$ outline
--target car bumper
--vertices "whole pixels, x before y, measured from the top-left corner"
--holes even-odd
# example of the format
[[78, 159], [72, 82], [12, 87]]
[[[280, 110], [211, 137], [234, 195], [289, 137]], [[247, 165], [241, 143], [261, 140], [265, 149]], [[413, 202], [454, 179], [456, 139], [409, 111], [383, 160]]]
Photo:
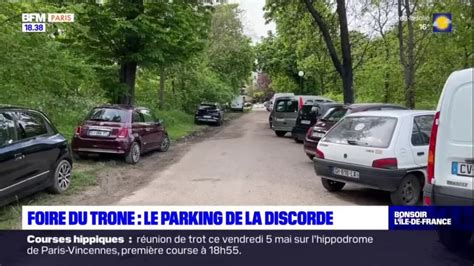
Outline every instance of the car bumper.
[[425, 184], [424, 191], [424, 198], [428, 197], [431, 201], [431, 204], [435, 205], [462, 206], [474, 206], [474, 192], [473, 190], [457, 188], [452, 187], [438, 186], [430, 184]]
[[196, 116], [195, 119], [196, 121], [205, 122], [217, 122], [221, 119], [219, 117], [215, 117], [207, 118]]
[[122, 140], [112, 139], [111, 140], [103, 139], [99, 140], [79, 137], [74, 137], [72, 141], [71, 147], [72, 151], [76, 152], [93, 153], [97, 153], [120, 154], [125, 154], [129, 152], [131, 142], [127, 139]]
[[311, 155], [315, 155], [318, 143], [317, 141], [309, 140], [306, 137], [304, 140], [304, 150], [307, 154]]
[[[337, 181], [343, 182], [356, 183], [368, 187], [386, 191], [393, 191], [397, 190], [399, 183], [406, 174], [406, 170], [402, 169], [380, 169], [346, 163], [343, 163], [326, 159], [314, 158], [314, 168], [317, 175], [326, 178]], [[359, 172], [359, 178], [354, 178], [337, 175], [332, 172], [334, 167], [351, 170]]]

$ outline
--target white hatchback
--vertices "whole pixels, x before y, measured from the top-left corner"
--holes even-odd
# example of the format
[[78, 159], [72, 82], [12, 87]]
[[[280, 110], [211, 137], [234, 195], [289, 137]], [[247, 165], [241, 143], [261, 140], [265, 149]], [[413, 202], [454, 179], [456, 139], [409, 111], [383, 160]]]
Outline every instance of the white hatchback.
[[435, 111], [403, 110], [388, 110], [386, 111], [374, 111], [355, 113], [347, 116], [337, 123], [319, 142], [314, 160], [314, 167], [317, 175], [321, 177], [322, 183], [327, 190], [332, 192], [341, 190], [347, 182], [354, 183], [377, 189], [391, 192], [392, 203], [396, 205], [415, 205], [419, 203], [426, 174], [429, 139]]

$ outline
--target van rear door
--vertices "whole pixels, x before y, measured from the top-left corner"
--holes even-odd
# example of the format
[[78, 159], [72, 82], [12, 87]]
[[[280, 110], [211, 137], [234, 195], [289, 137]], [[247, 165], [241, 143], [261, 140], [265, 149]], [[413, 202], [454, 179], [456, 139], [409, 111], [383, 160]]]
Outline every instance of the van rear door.
[[440, 186], [455, 187], [473, 191], [474, 166], [473, 137], [473, 91], [473, 83], [469, 82], [460, 85], [455, 88], [445, 88], [443, 95], [443, 99], [438, 110], [440, 113], [435, 162], [435, 185]]
[[277, 130], [287, 131], [291, 131], [295, 125], [298, 114], [298, 101], [292, 97], [286, 97], [282, 98], [277, 98], [274, 107], [274, 112], [273, 127]]

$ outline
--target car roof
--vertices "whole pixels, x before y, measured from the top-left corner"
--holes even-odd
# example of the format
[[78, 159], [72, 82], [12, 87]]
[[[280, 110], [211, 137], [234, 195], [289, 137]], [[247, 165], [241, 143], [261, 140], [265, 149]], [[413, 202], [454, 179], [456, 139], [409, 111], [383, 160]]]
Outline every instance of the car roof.
[[27, 107], [18, 106], [10, 105], [0, 104], [0, 110], [25, 110], [30, 111], [41, 112], [39, 110]]
[[218, 103], [216, 102], [201, 102], [200, 105], [218, 105]]
[[392, 117], [398, 118], [416, 115], [434, 115], [436, 111], [426, 110], [380, 110], [378, 111], [368, 111], [353, 113], [346, 116], [349, 117], [359, 117], [363, 116]]
[[100, 105], [93, 108], [105, 108], [114, 109], [131, 110], [137, 110], [146, 109], [148, 110], [149, 108], [137, 106], [121, 104], [103, 104], [105, 105]]
[[398, 107], [405, 108], [404, 106], [396, 104], [378, 103], [354, 103], [356, 104], [351, 104], [346, 106], [346, 108], [350, 109], [357, 110], [374, 107]]

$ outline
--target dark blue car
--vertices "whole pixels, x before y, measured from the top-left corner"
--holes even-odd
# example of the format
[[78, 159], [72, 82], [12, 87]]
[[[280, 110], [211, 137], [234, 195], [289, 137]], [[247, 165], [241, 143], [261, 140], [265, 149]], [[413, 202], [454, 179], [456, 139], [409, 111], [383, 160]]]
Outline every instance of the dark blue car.
[[37, 191], [48, 188], [52, 193], [62, 193], [69, 188], [71, 180], [72, 162], [67, 141], [56, 129], [44, 114], [36, 110], [14, 107], [4, 107], [0, 106], [0, 206]]

